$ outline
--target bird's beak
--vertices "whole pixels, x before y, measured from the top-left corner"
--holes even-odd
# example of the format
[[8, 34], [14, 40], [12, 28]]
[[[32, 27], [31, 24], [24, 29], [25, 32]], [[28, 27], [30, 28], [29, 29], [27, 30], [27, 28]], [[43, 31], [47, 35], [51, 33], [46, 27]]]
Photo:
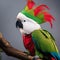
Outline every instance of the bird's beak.
[[21, 21], [21, 20], [18, 19], [16, 22], [16, 28], [20, 28], [23, 29], [23, 25]]
[[20, 28], [19, 31], [22, 33], [20, 34], [24, 34], [24, 30]]

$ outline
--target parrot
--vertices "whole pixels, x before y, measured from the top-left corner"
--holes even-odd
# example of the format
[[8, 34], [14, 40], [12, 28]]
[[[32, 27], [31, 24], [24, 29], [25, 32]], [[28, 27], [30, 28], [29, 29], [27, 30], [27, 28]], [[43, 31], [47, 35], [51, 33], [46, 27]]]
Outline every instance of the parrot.
[[41, 24], [48, 22], [50, 25], [52, 29], [53, 24], [52, 26], [52, 21], [56, 20], [55, 19], [48, 11], [50, 9], [47, 5], [43, 4], [42, 4], [38, 6], [36, 6], [35, 2], [32, 0], [27, 0], [27, 3], [25, 7], [22, 11], [18, 13], [17, 17], [16, 26], [18, 29], [22, 34], [22, 35], [24, 46], [27, 50], [31, 56], [34, 56], [33, 60], [37, 60], [39, 58], [43, 60], [60, 60], [60, 55], [59, 51], [55, 42], [55, 40], [51, 33], [46, 30], [42, 29], [40, 25]]

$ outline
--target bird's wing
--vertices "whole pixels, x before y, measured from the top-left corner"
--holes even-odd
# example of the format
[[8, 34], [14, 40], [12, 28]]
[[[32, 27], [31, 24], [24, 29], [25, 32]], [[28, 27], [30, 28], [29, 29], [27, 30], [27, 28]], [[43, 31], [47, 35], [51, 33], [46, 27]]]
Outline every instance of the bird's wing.
[[32, 32], [32, 37], [35, 44], [36, 48], [44, 52], [58, 52], [58, 51], [57, 47], [55, 43], [55, 39], [53, 37], [48, 31], [44, 30], [34, 30], [36, 31]]
[[42, 30], [42, 33], [48, 38], [50, 38], [55, 41], [55, 40], [51, 33], [46, 30]]
[[34, 30], [36, 31], [32, 32], [32, 38], [35, 46], [38, 51], [43, 54], [49, 54], [55, 58], [56, 58], [60, 59], [60, 55], [58, 49], [56, 45], [55, 40], [53, 37], [48, 31], [44, 30]]

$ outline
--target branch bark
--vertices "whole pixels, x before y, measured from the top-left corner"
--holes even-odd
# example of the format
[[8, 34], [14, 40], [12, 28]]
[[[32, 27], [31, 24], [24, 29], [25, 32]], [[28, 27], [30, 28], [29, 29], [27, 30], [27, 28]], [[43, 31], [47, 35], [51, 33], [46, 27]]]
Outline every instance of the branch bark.
[[[23, 60], [33, 60], [33, 56], [31, 56], [27, 54], [22, 51], [18, 50], [11, 46], [11, 44], [3, 37], [1, 33], [0, 34], [0, 46], [3, 51], [9, 56], [10, 56]], [[42, 59], [38, 59], [36, 60], [40, 60]]]

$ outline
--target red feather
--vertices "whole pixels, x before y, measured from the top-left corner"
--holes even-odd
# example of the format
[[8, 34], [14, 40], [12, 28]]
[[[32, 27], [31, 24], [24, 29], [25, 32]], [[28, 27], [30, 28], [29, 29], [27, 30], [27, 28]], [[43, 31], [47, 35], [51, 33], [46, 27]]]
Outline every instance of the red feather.
[[35, 2], [31, 0], [28, 0], [27, 5], [29, 9], [32, 9], [35, 4]]
[[47, 8], [48, 9], [49, 9], [47, 5], [41, 4], [43, 5], [40, 5], [34, 9], [34, 14], [35, 16], [39, 14], [37, 13], [39, 13]]
[[56, 59], [52, 57], [51, 60], [56, 60]]
[[45, 21], [50, 23], [52, 29], [52, 20], [56, 20], [52, 17], [52, 15], [47, 12], [43, 12], [44, 16], [44, 19]]
[[43, 4], [39, 6], [41, 6], [47, 8], [49, 10], [50, 9], [47, 5]]
[[35, 49], [34, 45], [31, 34], [27, 34], [29, 35], [23, 35], [23, 42], [25, 47], [33, 57], [35, 54]]

